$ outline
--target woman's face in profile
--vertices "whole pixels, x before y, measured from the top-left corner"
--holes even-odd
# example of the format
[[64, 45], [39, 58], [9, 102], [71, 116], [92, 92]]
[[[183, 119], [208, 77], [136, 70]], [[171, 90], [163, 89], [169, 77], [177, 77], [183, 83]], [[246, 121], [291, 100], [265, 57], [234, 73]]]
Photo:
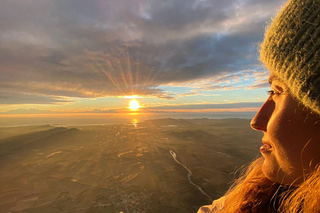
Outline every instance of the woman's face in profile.
[[305, 109], [306, 108], [292, 98], [288, 87], [271, 73], [269, 80], [271, 87], [270, 95], [257, 114], [252, 120], [251, 125], [255, 130], [261, 130], [264, 134], [260, 150], [265, 160], [263, 164], [263, 171], [267, 177], [273, 181], [280, 183], [297, 185], [304, 181], [304, 176], [312, 171], [316, 165], [320, 163], [320, 120], [319, 115], [312, 114]]

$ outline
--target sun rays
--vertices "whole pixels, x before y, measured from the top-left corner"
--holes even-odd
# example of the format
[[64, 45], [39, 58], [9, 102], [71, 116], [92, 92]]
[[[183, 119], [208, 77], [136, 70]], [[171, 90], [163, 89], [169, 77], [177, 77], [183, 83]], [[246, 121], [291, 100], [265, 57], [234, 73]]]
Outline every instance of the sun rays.
[[132, 50], [140, 45], [135, 43], [131, 44], [125, 43], [118, 44], [121, 45], [113, 48], [113, 55], [102, 52], [97, 52], [86, 50], [85, 54], [88, 59], [87, 65], [91, 72], [100, 75], [97, 84], [105, 84], [105, 90], [101, 93], [105, 93], [110, 96], [131, 96], [135, 94], [146, 95], [150, 93], [149, 86], [154, 84], [154, 80], [160, 70], [155, 68], [155, 64], [149, 63], [153, 55], [158, 53], [146, 54], [140, 51]]

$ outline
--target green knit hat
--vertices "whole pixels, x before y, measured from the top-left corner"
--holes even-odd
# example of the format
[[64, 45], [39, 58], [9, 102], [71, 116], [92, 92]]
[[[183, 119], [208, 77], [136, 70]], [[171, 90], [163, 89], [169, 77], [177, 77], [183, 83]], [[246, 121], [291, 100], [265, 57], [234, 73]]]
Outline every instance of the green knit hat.
[[261, 46], [260, 59], [268, 69], [273, 71], [278, 78], [288, 86], [293, 96], [304, 105], [320, 115], [320, 0], [289, 0], [272, 22], [266, 32], [264, 41]]

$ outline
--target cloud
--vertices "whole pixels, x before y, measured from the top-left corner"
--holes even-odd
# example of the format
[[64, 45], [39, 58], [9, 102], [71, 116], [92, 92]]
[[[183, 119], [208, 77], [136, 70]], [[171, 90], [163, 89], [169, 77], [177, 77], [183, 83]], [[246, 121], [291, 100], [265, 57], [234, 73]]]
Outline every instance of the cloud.
[[13, 114], [51, 114], [55, 112], [48, 110], [41, 110], [33, 108], [30, 109], [20, 109], [10, 110], [5, 112], [1, 112], [0, 114], [10, 114], [8, 115]]
[[204, 109], [234, 109], [253, 108], [260, 108], [263, 103], [264, 102], [240, 102], [238, 103], [217, 104], [202, 104], [176, 105], [171, 105], [151, 107], [147, 107], [146, 109], [160, 109], [162, 110], [167, 109], [165, 110], [174, 109], [195, 109], [199, 110]]
[[254, 72], [255, 83], [251, 85], [248, 86], [247, 89], [252, 90], [257, 89], [270, 88], [270, 83], [269, 85], [268, 79], [269, 73], [265, 72], [256, 72], [255, 74]]
[[200, 93], [196, 92], [188, 92], [186, 93], [181, 93], [177, 95], [180, 97], [186, 97], [191, 96], [202, 95]]
[[[260, 84], [263, 86], [269, 74], [264, 70], [245, 70], [239, 72], [229, 73], [225, 73], [215, 77], [197, 80], [190, 81], [186, 83], [178, 83], [170, 84], [170, 86], [175, 87], [183, 87], [190, 88], [191, 94], [200, 94], [204, 91], [227, 91], [241, 89], [245, 88], [248, 89], [259, 89], [260, 87], [252, 85]], [[251, 82], [255, 82], [254, 84]]]
[[250, 86], [246, 89], [254, 90], [252, 89], [257, 89], [270, 88], [270, 84], [267, 82], [261, 82], [263, 83], [260, 82], [258, 83]]
[[28, 94], [20, 92], [17, 93], [13, 92], [8, 92], [4, 93], [0, 92], [0, 100], [2, 105], [21, 104], [60, 104], [69, 103], [73, 101], [64, 98], [59, 97], [42, 95], [32, 94]]
[[[232, 0], [220, 1], [180, 0], [169, 2], [153, 0], [111, 0], [107, 1], [95, 0], [90, 1], [80, 0], [61, 1], [57, 0], [35, 0], [31, 1], [0, 1], [0, 90], [2, 94], [11, 93], [11, 97], [0, 96], [0, 103], [53, 103], [62, 102], [71, 97], [78, 97], [82, 98], [133, 95], [150, 96], [165, 99], [176, 99], [175, 95], [158, 88], [163, 85], [182, 83], [198, 80], [219, 78], [219, 76], [228, 74], [232, 75], [244, 70], [254, 70], [259, 66], [256, 48], [253, 44], [261, 41], [266, 23], [284, 1], [249, 0], [245, 1]], [[29, 94], [24, 99], [20, 99], [25, 93]]]

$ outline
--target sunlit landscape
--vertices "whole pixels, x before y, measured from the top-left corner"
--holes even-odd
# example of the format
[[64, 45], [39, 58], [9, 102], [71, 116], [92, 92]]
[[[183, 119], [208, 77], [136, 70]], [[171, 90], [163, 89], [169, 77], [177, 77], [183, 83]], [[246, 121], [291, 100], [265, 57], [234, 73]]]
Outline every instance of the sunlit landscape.
[[[0, 127], [1, 172], [0, 179], [1, 184], [0, 209], [15, 212], [134, 212], [195, 212], [201, 204], [208, 203], [222, 195], [236, 176], [235, 169], [248, 162], [257, 156], [257, 150], [260, 145], [256, 142], [262, 136], [250, 129], [248, 119], [226, 119], [222, 120], [198, 119], [160, 119], [145, 121], [140, 123], [134, 120], [130, 123], [119, 125], [104, 125], [73, 127], [56, 127], [51, 125], [19, 127]], [[174, 159], [171, 152], [175, 154], [179, 164]], [[188, 171], [192, 173], [188, 181]]]

